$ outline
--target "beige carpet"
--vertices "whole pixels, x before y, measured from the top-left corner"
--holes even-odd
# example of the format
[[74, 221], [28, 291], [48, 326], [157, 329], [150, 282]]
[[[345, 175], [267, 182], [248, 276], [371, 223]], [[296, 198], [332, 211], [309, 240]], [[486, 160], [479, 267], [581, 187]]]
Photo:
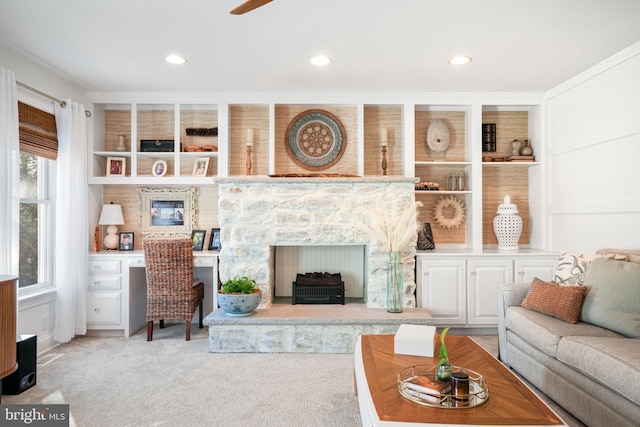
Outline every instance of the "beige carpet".
[[[192, 328], [192, 340], [185, 343], [183, 325], [172, 325], [163, 330], [154, 330], [154, 342], [147, 342], [145, 332], [141, 330], [129, 339], [115, 338], [81, 337], [54, 349], [38, 361], [45, 364], [37, 368], [37, 385], [17, 396], [3, 396], [2, 404], [21, 403], [44, 404], [65, 403], [70, 405], [71, 425], [81, 427], [170, 426], [288, 427], [356, 427], [361, 425], [357, 400], [353, 387], [353, 354], [214, 354], [209, 352], [207, 329]], [[475, 337], [478, 342], [492, 352], [497, 351], [497, 337]]]

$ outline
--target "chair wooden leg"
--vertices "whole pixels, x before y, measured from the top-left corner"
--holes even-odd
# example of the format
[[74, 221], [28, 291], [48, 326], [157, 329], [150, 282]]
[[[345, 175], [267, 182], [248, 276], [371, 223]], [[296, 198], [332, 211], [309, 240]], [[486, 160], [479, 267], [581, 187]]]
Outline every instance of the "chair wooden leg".
[[147, 324], [147, 341], [152, 341], [153, 329], [153, 321], [148, 321]]
[[190, 320], [187, 320], [186, 323], [186, 341], [190, 341]]
[[160, 328], [163, 329], [165, 327], [164, 320], [163, 318], [161, 321], [160, 319]]
[[201, 300], [199, 304], [199, 328], [203, 328], [203, 300]]

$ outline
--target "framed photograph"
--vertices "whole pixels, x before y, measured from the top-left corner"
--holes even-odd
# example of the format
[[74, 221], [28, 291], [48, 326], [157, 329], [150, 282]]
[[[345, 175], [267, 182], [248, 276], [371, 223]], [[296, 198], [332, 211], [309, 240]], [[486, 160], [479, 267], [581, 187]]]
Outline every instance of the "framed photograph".
[[218, 228], [212, 228], [210, 238], [208, 249], [208, 250], [219, 251], [221, 250], [221, 244], [220, 229]]
[[203, 250], [206, 233], [206, 230], [193, 230], [192, 233], [191, 237], [192, 241], [192, 246], [194, 251], [201, 251]]
[[120, 232], [119, 235], [119, 250], [122, 251], [130, 251], [134, 250], [134, 233], [132, 232]]
[[145, 237], [189, 237], [196, 221], [196, 215], [195, 188], [172, 188], [166, 189], [142, 188], [138, 190], [140, 201], [140, 225], [141, 231]]
[[126, 157], [107, 157], [106, 176], [120, 176], [125, 177], [126, 161]]
[[196, 159], [194, 166], [192, 175], [195, 176], [206, 176], [209, 162], [209, 158], [208, 157], [206, 158], [200, 158]]
[[166, 162], [162, 160], [158, 160], [153, 164], [152, 171], [152, 175], [157, 177], [161, 177], [165, 175], [167, 171], [167, 164]]

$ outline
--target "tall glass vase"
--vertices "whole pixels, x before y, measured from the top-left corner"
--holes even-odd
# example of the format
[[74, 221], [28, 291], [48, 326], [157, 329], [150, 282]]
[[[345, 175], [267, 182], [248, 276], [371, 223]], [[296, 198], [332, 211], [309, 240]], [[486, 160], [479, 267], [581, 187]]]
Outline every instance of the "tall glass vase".
[[403, 310], [403, 283], [402, 279], [403, 271], [403, 267], [401, 261], [401, 251], [393, 251], [389, 253], [389, 259], [387, 269], [387, 304], [386, 302], [387, 311], [393, 313], [401, 313]]

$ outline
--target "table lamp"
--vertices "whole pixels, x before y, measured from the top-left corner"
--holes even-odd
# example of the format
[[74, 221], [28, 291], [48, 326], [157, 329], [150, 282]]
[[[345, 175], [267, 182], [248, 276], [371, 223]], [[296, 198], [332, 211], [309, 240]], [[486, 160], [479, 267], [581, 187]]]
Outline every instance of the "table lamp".
[[125, 224], [122, 212], [121, 206], [116, 204], [110, 203], [112, 204], [103, 205], [102, 211], [99, 220], [99, 225], [107, 225], [107, 234], [104, 238], [104, 247], [109, 250], [114, 250], [118, 249], [119, 239], [117, 233], [118, 233], [118, 229], [117, 225], [121, 225]]

